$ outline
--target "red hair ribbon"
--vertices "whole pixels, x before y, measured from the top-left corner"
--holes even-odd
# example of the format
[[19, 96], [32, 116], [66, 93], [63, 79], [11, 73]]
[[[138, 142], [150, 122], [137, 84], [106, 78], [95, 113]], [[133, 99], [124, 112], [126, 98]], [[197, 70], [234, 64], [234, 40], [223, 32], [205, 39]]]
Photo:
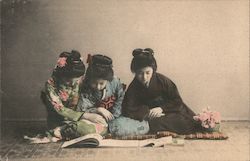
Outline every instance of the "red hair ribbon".
[[92, 60], [92, 55], [90, 54], [88, 54], [86, 63], [91, 64]]

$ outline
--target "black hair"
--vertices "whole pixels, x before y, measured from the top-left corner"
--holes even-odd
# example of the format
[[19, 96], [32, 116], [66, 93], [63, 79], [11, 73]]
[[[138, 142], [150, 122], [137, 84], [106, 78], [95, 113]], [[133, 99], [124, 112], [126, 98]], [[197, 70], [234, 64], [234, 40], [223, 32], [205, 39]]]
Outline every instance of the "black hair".
[[79, 77], [83, 75], [84, 75], [85, 71], [85, 66], [81, 59], [81, 55], [78, 51], [74, 50], [70, 51], [72, 52], [62, 52], [59, 56], [59, 60], [63, 58], [65, 59], [65, 64], [63, 66], [57, 65], [53, 71], [53, 74], [51, 75], [58, 77], [63, 77], [72, 78]]
[[133, 57], [130, 68], [133, 73], [137, 72], [136, 71], [145, 67], [152, 67], [154, 72], [156, 72], [157, 68], [157, 64], [155, 59], [154, 56], [154, 52], [151, 48], [147, 48], [143, 49], [137, 48], [139, 49], [134, 49], [132, 53]]
[[110, 81], [113, 79], [114, 73], [113, 68], [112, 59], [104, 55], [98, 54], [91, 56], [91, 60], [89, 62], [89, 67], [87, 68], [86, 75], [86, 79], [91, 80], [102, 79]]

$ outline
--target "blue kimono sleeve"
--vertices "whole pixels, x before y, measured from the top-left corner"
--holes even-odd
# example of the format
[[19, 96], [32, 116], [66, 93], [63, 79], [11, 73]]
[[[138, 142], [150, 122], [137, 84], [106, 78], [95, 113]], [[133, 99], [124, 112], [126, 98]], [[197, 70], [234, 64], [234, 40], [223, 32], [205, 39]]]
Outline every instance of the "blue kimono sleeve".
[[95, 103], [88, 98], [86, 97], [85, 96], [83, 93], [81, 93], [77, 107], [77, 111], [81, 111], [91, 113], [96, 113], [96, 109], [97, 110], [95, 106], [94, 105]]
[[116, 88], [115, 89], [115, 93], [116, 99], [114, 103], [113, 110], [112, 108], [112, 113], [115, 118], [118, 118], [121, 114], [122, 103], [125, 93], [124, 88], [123, 90], [123, 86], [120, 80], [121, 79], [116, 78], [115, 81]]

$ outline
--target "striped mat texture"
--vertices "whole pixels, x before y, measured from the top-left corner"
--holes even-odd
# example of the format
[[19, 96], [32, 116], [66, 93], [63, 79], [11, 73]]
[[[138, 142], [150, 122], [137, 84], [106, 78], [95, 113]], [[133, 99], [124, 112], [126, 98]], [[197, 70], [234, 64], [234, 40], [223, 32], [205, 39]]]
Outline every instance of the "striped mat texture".
[[199, 139], [216, 140], [224, 140], [228, 139], [228, 136], [225, 134], [221, 132], [201, 133], [199, 132], [191, 134], [183, 135], [179, 135], [175, 133], [167, 131], [161, 131], [156, 134], [152, 135], [140, 135], [122, 136], [113, 136], [110, 134], [107, 135], [103, 138], [107, 139], [111, 139], [128, 140], [141, 140], [153, 138], [158, 138], [162, 137], [171, 136], [174, 138], [179, 137], [181, 137], [185, 139]]

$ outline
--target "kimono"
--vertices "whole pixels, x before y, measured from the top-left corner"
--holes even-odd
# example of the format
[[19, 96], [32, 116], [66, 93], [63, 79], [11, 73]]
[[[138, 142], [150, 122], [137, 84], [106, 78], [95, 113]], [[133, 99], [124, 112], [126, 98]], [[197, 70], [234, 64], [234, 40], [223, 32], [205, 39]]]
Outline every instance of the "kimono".
[[76, 111], [80, 111], [92, 113], [96, 113], [96, 107], [103, 107], [110, 111], [114, 116], [116, 118], [120, 116], [121, 114], [121, 107], [124, 96], [124, 91], [123, 86], [118, 77], [114, 77], [112, 81], [108, 81], [105, 88], [103, 91], [93, 90], [86, 82], [83, 86], [79, 101], [77, 107]]
[[77, 121], [80, 119], [84, 112], [78, 111], [76, 111], [76, 107], [77, 105], [80, 93], [80, 87], [82, 83], [83, 77], [75, 78], [67, 82], [63, 81], [53, 76], [45, 83], [45, 88], [41, 95], [42, 99], [45, 104], [47, 108], [48, 114], [47, 123], [48, 121], [48, 127], [51, 129], [56, 127], [62, 125], [64, 121]]
[[[189, 107], [185, 105], [180, 96], [176, 86], [170, 79], [159, 73], [154, 73], [151, 79], [148, 87], [142, 85], [135, 77], [129, 86], [126, 92], [122, 106], [122, 114], [127, 117], [140, 121], [144, 120], [148, 120], [149, 123], [150, 133], [155, 133], [159, 131], [171, 131], [180, 134], [187, 134], [192, 133], [200, 129], [200, 124], [192, 119], [195, 114]], [[161, 107], [165, 115], [163, 116], [151, 119], [148, 119], [149, 110], [155, 107]]]
[[[114, 77], [112, 81], [108, 81], [105, 88], [102, 91], [94, 90], [88, 85], [88, 82], [84, 82], [83, 88], [82, 88], [79, 100], [76, 111], [82, 112], [95, 113], [97, 114], [97, 107], [102, 107], [106, 109], [112, 113], [115, 119], [119, 117], [121, 114], [121, 107], [125, 92], [124, 93], [124, 88], [122, 83], [121, 83], [119, 78], [115, 77]], [[109, 121], [107, 124], [100, 125], [102, 126], [108, 128]], [[96, 123], [92, 123], [95, 124], [96, 126]]]
[[114, 78], [111, 82], [108, 82], [105, 89], [105, 95], [102, 99], [98, 97], [100, 93], [96, 92], [84, 87], [88, 87], [86, 83], [83, 87], [84, 80], [81, 78], [75, 78], [68, 82], [64, 82], [61, 80], [57, 80], [54, 76], [45, 83], [44, 99], [43, 99], [46, 104], [48, 111], [48, 125], [50, 130], [46, 133], [48, 137], [53, 137], [56, 128], [60, 128], [61, 135], [63, 135], [63, 138], [67, 140], [71, 139], [88, 134], [93, 133], [98, 133], [102, 135], [106, 134], [108, 130], [108, 124], [102, 124], [94, 123], [82, 117], [85, 112], [96, 112], [96, 103], [99, 103], [99, 105], [109, 109], [115, 117], [119, 117], [121, 113], [121, 105], [124, 95], [123, 88], [118, 78]]

